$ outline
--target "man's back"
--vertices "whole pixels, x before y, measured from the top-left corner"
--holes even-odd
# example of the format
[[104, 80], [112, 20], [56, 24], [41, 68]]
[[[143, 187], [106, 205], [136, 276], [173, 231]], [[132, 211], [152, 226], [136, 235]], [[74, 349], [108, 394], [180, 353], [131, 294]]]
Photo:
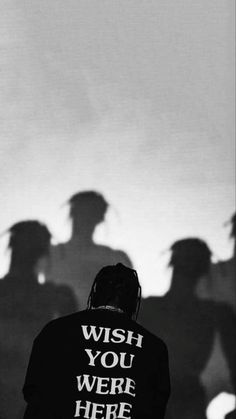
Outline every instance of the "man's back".
[[57, 419], [83, 418], [88, 419], [123, 419], [163, 419], [166, 405], [169, 395], [169, 381], [168, 358], [166, 346], [160, 339], [150, 333], [123, 313], [107, 309], [98, 308], [76, 313], [49, 323], [35, 340], [24, 387], [24, 393], [28, 406], [25, 415], [25, 419], [36, 419], [40, 418]]

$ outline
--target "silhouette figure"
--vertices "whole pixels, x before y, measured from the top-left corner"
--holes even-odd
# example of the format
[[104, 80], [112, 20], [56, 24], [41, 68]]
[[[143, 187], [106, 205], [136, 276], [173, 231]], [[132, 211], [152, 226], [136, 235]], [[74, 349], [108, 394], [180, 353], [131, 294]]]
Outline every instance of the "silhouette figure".
[[171, 288], [164, 297], [151, 297], [143, 300], [139, 318], [141, 323], [154, 333], [159, 335], [167, 344], [169, 350], [172, 391], [167, 418], [174, 419], [202, 419], [206, 418], [205, 412], [206, 408], [205, 392], [200, 380], [200, 374], [204, 369], [212, 350], [215, 333], [219, 330], [227, 358], [232, 367], [234, 363], [233, 354], [234, 348], [233, 344], [235, 337], [233, 315], [230, 309], [226, 305], [199, 299], [196, 293], [196, 287], [201, 277], [208, 274], [210, 267], [210, 259], [211, 253], [206, 243], [198, 238], [188, 238], [174, 243], [171, 248], [172, 253], [170, 265], [173, 269]]
[[234, 248], [232, 257], [228, 260], [224, 261], [220, 261], [212, 266], [212, 279], [210, 289], [211, 296], [217, 301], [221, 301], [223, 300], [231, 305], [235, 312], [236, 310], [236, 290], [235, 277], [236, 255], [236, 214], [234, 214], [230, 220], [232, 227], [231, 236], [234, 241]]
[[66, 286], [57, 286], [51, 283], [38, 283], [38, 276], [40, 263], [48, 254], [50, 247], [50, 234], [46, 226], [36, 221], [23, 221], [12, 226], [9, 230], [10, 234], [9, 247], [11, 251], [11, 257], [9, 273], [0, 281], [0, 396], [0, 417], [7, 419], [18, 419], [24, 407], [21, 395], [25, 372], [29, 355], [33, 340], [37, 334], [46, 323], [56, 317], [74, 312], [76, 308], [76, 301], [71, 290]]
[[[236, 311], [236, 295], [235, 272], [235, 263], [236, 259], [235, 244], [236, 222], [236, 215], [234, 214], [231, 218], [230, 222], [232, 226], [231, 231], [231, 236], [234, 241], [234, 248], [232, 257], [227, 260], [218, 262], [211, 265], [210, 275], [203, 278], [201, 280], [198, 287], [198, 294], [201, 298], [225, 303], [232, 308], [232, 310]], [[214, 397], [221, 391], [236, 392], [236, 372], [232, 363], [230, 353], [223, 354], [224, 340], [225, 336], [221, 336], [221, 340], [217, 334], [214, 343], [214, 348], [205, 371], [202, 377], [206, 387], [208, 400], [210, 400]], [[228, 355], [228, 365], [231, 369], [231, 371], [228, 370], [224, 355]], [[226, 330], [229, 330], [236, 326], [228, 324], [225, 325]], [[236, 342], [232, 342], [233, 347], [236, 347]]]
[[[236, 264], [236, 213], [232, 216], [231, 221], [232, 226], [231, 235], [232, 239], [233, 237], [234, 243], [234, 249], [232, 258], [228, 261], [224, 262], [220, 262], [224, 265], [222, 267], [221, 265], [221, 270], [224, 275], [224, 277], [229, 278], [231, 279], [232, 289], [232, 301], [234, 309], [236, 309], [236, 291], [235, 276], [236, 268], [235, 270]], [[234, 409], [234, 410], [227, 415], [226, 414], [226, 419], [236, 419], [236, 409]], [[232, 379], [234, 388], [234, 392], [236, 395], [236, 372], [234, 367], [233, 371], [233, 375]], [[234, 347], [235, 349], [236, 342], [234, 343]]]
[[228, 303], [235, 312], [236, 310], [236, 286], [235, 282], [236, 250], [236, 242], [235, 238], [236, 234], [236, 213], [231, 218], [230, 222], [232, 226], [231, 235], [230, 235], [234, 242], [234, 248], [233, 252], [232, 257], [224, 261], [220, 261], [211, 265], [211, 273], [210, 278], [205, 278], [205, 280], [201, 282], [199, 289], [201, 297], [206, 298], [212, 299], [216, 301], [220, 301]]
[[51, 273], [53, 278], [60, 283], [64, 281], [72, 286], [77, 296], [80, 310], [86, 309], [89, 292], [94, 278], [97, 272], [105, 265], [112, 265], [120, 262], [129, 267], [133, 265], [126, 254], [120, 250], [116, 250], [104, 245], [96, 244], [93, 240], [93, 235], [97, 225], [103, 222], [108, 206], [108, 204], [102, 195], [94, 191], [78, 192], [69, 199], [70, 209], [70, 217], [72, 224], [72, 236], [68, 242], [53, 247], [51, 253], [52, 257], [51, 262]]

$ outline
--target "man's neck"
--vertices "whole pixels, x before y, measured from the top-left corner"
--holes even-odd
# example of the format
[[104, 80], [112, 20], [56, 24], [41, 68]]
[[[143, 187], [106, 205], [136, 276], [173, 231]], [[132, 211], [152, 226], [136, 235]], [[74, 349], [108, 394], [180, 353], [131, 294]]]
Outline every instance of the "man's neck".
[[121, 313], [123, 313], [125, 312], [121, 309], [112, 305], [102, 305], [100, 306], [91, 308], [94, 309], [101, 309], [113, 311]]

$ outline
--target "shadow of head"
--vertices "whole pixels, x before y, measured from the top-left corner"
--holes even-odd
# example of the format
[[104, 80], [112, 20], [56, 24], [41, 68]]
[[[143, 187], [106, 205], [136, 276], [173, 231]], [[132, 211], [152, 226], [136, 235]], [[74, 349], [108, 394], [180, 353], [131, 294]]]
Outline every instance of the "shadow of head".
[[80, 226], [86, 226], [91, 229], [96, 227], [96, 225], [100, 223], [104, 220], [105, 216], [108, 206], [108, 204], [103, 195], [97, 192], [93, 191], [85, 191], [74, 194], [69, 200], [70, 208], [70, 217], [73, 223], [73, 228], [76, 228], [77, 224]]
[[202, 240], [198, 238], [188, 238], [176, 241], [171, 247], [171, 256], [169, 264], [173, 269], [173, 277], [177, 276], [179, 282], [181, 277], [181, 282], [183, 286], [189, 289], [193, 289], [195, 286], [199, 278], [209, 273], [211, 262], [211, 251], [206, 243]]
[[43, 257], [48, 255], [50, 247], [50, 243], [51, 235], [47, 227], [43, 224], [38, 221], [34, 220], [30, 220], [28, 221], [22, 221], [17, 223], [10, 227], [9, 231], [10, 233], [9, 245], [8, 246], [11, 251], [11, 262], [15, 264], [22, 265], [35, 266], [39, 259]]

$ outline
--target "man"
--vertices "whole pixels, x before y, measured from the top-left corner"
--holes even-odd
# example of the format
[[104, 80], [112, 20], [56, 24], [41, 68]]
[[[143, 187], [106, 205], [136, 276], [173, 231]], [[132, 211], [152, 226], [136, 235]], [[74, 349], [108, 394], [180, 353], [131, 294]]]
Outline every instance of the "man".
[[220, 337], [223, 352], [233, 379], [235, 374], [235, 317], [230, 307], [226, 304], [200, 298], [197, 293], [197, 287], [202, 278], [209, 275], [211, 264], [211, 251], [205, 241], [195, 237], [191, 237], [176, 241], [171, 247], [171, 258], [169, 264], [172, 269], [172, 275], [171, 286], [167, 293], [163, 296], [150, 297], [143, 300], [140, 315], [140, 322], [153, 333], [157, 333], [168, 345], [171, 372], [172, 392], [166, 415], [168, 418], [187, 419], [206, 419], [206, 411], [209, 401], [221, 391], [227, 391], [225, 384], [221, 378], [224, 372], [217, 357], [214, 370], [207, 370], [206, 380], [203, 384], [202, 377], [211, 356], [216, 334]]
[[21, 390], [24, 381], [25, 371], [28, 361], [33, 338], [37, 335], [45, 324], [53, 319], [76, 311], [76, 300], [72, 291], [67, 285], [57, 285], [49, 281], [39, 282], [40, 274], [49, 254], [51, 235], [46, 225], [36, 220], [27, 220], [18, 222], [10, 227], [8, 247], [11, 253], [9, 271], [0, 281], [0, 417], [6, 419], [22, 418], [25, 405], [22, 399]]
[[109, 207], [108, 203], [102, 194], [95, 191], [92, 190], [75, 193], [68, 201], [69, 209], [69, 217], [71, 225], [71, 237], [67, 242], [58, 244], [51, 247], [51, 257], [48, 275], [59, 284], [66, 283], [72, 288], [77, 298], [79, 311], [87, 308], [87, 301], [95, 275], [103, 266], [115, 264], [121, 262], [125, 265], [131, 268], [132, 264], [125, 252], [97, 243], [94, 239], [95, 232], [98, 226], [105, 221], [106, 215]]
[[107, 266], [101, 269], [95, 278], [88, 301], [87, 310], [50, 322], [35, 339], [23, 391], [27, 406], [24, 419], [67, 419], [74, 418], [97, 419], [163, 419], [170, 390], [167, 348], [163, 341], [150, 333], [136, 322], [141, 296], [141, 289], [136, 271], [126, 267], [120, 263], [114, 266]]

